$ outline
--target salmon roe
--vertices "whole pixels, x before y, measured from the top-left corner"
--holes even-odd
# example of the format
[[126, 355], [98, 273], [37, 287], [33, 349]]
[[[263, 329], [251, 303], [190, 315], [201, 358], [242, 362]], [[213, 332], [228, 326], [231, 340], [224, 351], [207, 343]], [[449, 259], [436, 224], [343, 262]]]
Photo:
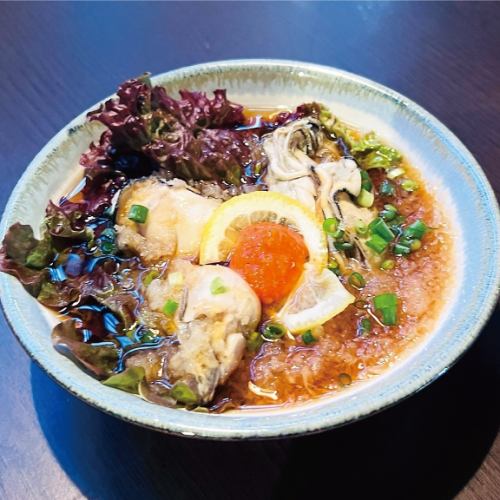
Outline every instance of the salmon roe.
[[263, 303], [267, 305], [279, 302], [291, 292], [301, 275], [308, 256], [308, 251], [302, 236], [288, 227], [275, 223], [263, 222], [250, 225], [241, 231], [239, 240], [235, 248], [230, 261], [230, 268], [239, 273], [249, 284]]

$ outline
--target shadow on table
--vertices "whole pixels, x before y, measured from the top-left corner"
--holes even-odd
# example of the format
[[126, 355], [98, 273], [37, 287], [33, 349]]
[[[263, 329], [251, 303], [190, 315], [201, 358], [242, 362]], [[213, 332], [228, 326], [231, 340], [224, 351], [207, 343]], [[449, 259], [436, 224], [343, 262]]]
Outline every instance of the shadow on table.
[[92, 498], [191, 498], [295, 498], [320, 492], [323, 487], [337, 498], [430, 498], [452, 498], [465, 485], [484, 459], [498, 431], [500, 412], [498, 404], [499, 364], [498, 333], [500, 326], [500, 311], [497, 311], [474, 346], [450, 372], [425, 390], [397, 406], [371, 418], [327, 433], [290, 440], [233, 443], [198, 441], [167, 436], [129, 424], [103, 414], [66, 393], [33, 363], [32, 370], [33, 396], [40, 424], [56, 458], [83, 495]]

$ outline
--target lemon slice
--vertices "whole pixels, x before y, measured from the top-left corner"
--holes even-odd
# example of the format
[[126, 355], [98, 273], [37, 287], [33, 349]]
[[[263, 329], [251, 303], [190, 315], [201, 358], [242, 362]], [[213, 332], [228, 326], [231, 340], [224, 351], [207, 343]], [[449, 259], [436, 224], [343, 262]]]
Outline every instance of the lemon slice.
[[226, 261], [237, 243], [239, 232], [246, 227], [254, 223], [263, 222], [273, 222], [286, 225], [299, 232], [303, 237], [309, 253], [309, 264], [318, 271], [326, 267], [328, 257], [326, 240], [320, 221], [313, 212], [296, 200], [286, 195], [276, 192], [268, 192], [260, 191], [236, 196], [221, 204], [212, 214], [205, 226], [202, 235], [199, 261], [201, 265]]
[[346, 290], [336, 275], [327, 269], [318, 272], [306, 264], [302, 277], [298, 285], [288, 298], [285, 304], [276, 315], [276, 319], [286, 326], [293, 333], [299, 333], [321, 325], [344, 310], [347, 306], [355, 301], [355, 297]]

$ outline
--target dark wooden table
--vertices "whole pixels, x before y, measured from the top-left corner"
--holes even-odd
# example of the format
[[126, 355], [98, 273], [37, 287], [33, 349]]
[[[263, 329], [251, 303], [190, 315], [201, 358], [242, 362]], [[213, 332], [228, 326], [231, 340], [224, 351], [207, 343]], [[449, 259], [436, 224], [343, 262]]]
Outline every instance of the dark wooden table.
[[[336, 66], [378, 80], [417, 101], [449, 126], [468, 146], [486, 172], [497, 193], [500, 189], [500, 4], [488, 3], [286, 3], [178, 3], [174, 4], [0, 3], [0, 203], [2, 207], [26, 166], [43, 145], [76, 114], [113, 91], [118, 83], [147, 69], [154, 73], [204, 61], [232, 58], [263, 57], [298, 59]], [[324, 434], [291, 440], [237, 443], [203, 442], [171, 437], [139, 428], [107, 416], [75, 399], [59, 387], [23, 352], [2, 317], [0, 324], [0, 499], [63, 499], [87, 497], [104, 499], [167, 498], [315, 498], [325, 486], [331, 498], [439, 499], [452, 498], [500, 499], [499, 387], [500, 383], [500, 315], [498, 309], [472, 348], [445, 376], [412, 398], [370, 419]]]

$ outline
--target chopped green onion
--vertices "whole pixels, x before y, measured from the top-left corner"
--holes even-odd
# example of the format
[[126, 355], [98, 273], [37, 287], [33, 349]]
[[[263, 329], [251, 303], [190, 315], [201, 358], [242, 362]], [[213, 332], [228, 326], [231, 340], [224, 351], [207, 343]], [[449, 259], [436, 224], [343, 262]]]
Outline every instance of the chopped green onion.
[[354, 247], [352, 243], [343, 241], [341, 242], [335, 242], [334, 244], [335, 248], [339, 251], [348, 251], [353, 249]]
[[401, 256], [410, 254], [411, 250], [409, 246], [399, 243], [398, 243], [394, 245], [393, 253], [396, 255]]
[[262, 335], [266, 340], [274, 341], [279, 339], [284, 336], [285, 332], [285, 328], [281, 325], [277, 323], [273, 322], [273, 323], [270, 322], [265, 325], [263, 330]]
[[165, 303], [162, 310], [165, 315], [172, 316], [174, 315], [178, 308], [179, 304], [175, 301], [171, 299], [168, 299]]
[[397, 296], [393, 293], [386, 293], [375, 296], [373, 300], [374, 306], [376, 311], [380, 312], [382, 316], [382, 322], [384, 325], [391, 326], [397, 324], [397, 314], [398, 300]]
[[366, 245], [373, 250], [378, 254], [380, 254], [384, 252], [388, 245], [388, 242], [377, 234], [374, 234], [370, 239], [366, 241]]
[[411, 251], [416, 251], [420, 249], [422, 245], [421, 241], [417, 239], [416, 239], [411, 242], [410, 247]]
[[393, 293], [385, 293], [375, 296], [373, 300], [375, 308], [378, 309], [388, 307], [397, 306], [398, 300], [397, 295]]
[[363, 289], [366, 285], [366, 281], [363, 276], [359, 273], [358, 272], [354, 272], [350, 275], [348, 280], [349, 284], [358, 289]]
[[396, 237], [382, 218], [378, 217], [371, 222], [368, 227], [371, 231], [373, 235], [377, 235], [381, 237], [388, 242], [392, 241]]
[[381, 265], [381, 269], [386, 271], [394, 269], [395, 265], [395, 261], [391, 259], [387, 259], [383, 261]]
[[217, 278], [214, 278], [210, 285], [210, 290], [213, 296], [214, 295], [222, 294], [228, 291], [227, 287], [224, 285], [220, 277], [215, 277]]
[[114, 241], [116, 237], [116, 232], [111, 228], [105, 228], [100, 234], [99, 238], [103, 238], [108, 239], [112, 241]]
[[383, 210], [379, 213], [380, 217], [386, 221], [391, 221], [395, 219], [397, 215], [398, 211], [397, 209], [394, 205], [390, 204], [385, 204], [384, 206], [384, 210]]
[[339, 221], [337, 218], [326, 218], [323, 222], [323, 228], [324, 232], [330, 235], [331, 235], [336, 231], [338, 227]]
[[153, 280], [160, 276], [159, 270], [153, 269], [151, 270], [145, 274], [142, 280], [144, 286], [149, 286]]
[[334, 259], [330, 259], [329, 264], [328, 262], [327, 268], [334, 273], [339, 276], [341, 273], [338, 262]]
[[142, 336], [140, 340], [141, 340], [142, 343], [153, 343], [158, 337], [155, 333], [149, 330], [147, 330]]
[[396, 324], [397, 322], [397, 309], [396, 307], [392, 307], [390, 308], [383, 308], [379, 310], [382, 316], [382, 323], [387, 326], [392, 326]]
[[140, 205], [132, 205], [129, 211], [128, 215], [128, 219], [133, 221], [137, 223], [145, 223], [146, 220], [148, 215], [149, 210], [147, 207]]
[[410, 247], [414, 239], [406, 237], [407, 236], [402, 235], [399, 240], [398, 243], [405, 246]]
[[384, 210], [381, 210], [379, 214], [381, 218], [385, 221], [389, 222], [393, 220], [396, 216], [396, 212]]
[[366, 236], [368, 233], [368, 227], [364, 222], [360, 221], [356, 224], [355, 228], [356, 232], [359, 236]]
[[334, 259], [330, 259], [330, 260], [327, 267], [331, 270], [332, 269], [337, 269], [339, 266], [338, 262]]
[[402, 181], [401, 186], [404, 190], [408, 192], [412, 192], [418, 189], [419, 187], [418, 183], [415, 181], [408, 179], [406, 179]]
[[337, 260], [334, 258], [330, 258], [328, 262], [327, 267], [330, 270], [334, 270], [339, 268], [339, 264]]
[[366, 336], [371, 330], [372, 327], [371, 322], [368, 318], [364, 317], [366, 318], [362, 318], [358, 325], [358, 335], [362, 336]]
[[407, 227], [404, 231], [404, 236], [411, 238], [422, 239], [422, 238], [428, 230], [427, 226], [422, 220], [418, 219]]
[[249, 333], [247, 340], [247, 349], [252, 352], [256, 352], [260, 347], [263, 343], [263, 341], [262, 337], [260, 333], [256, 331]]
[[189, 405], [196, 404], [198, 400], [197, 396], [190, 387], [186, 384], [182, 382], [177, 382], [172, 388], [170, 392], [170, 396], [178, 402], [183, 403]]
[[397, 235], [401, 235], [403, 232], [401, 225], [405, 222], [406, 218], [402, 215], [398, 215], [391, 221], [390, 222], [390, 226], [389, 226], [392, 232]]
[[302, 334], [302, 341], [303, 339], [304, 344], [308, 345], [313, 343], [317, 341], [317, 340], [314, 336], [311, 330], [308, 330]]
[[374, 194], [370, 191], [365, 190], [367, 189], [362, 188], [358, 197], [357, 198], [357, 202], [359, 206], [366, 208], [368, 208], [372, 206], [374, 202]]
[[385, 180], [380, 184], [379, 189], [379, 194], [383, 196], [394, 196], [395, 192], [395, 188], [394, 184], [387, 180]]
[[389, 170], [388, 169], [387, 175], [386, 173], [388, 179], [394, 179], [404, 174], [405, 172], [405, 170], [404, 169], [400, 167], [396, 167]]
[[405, 222], [406, 218], [406, 217], [402, 215], [398, 215], [392, 222], [392, 224], [396, 224], [399, 225]]
[[100, 247], [103, 253], [108, 254], [114, 253], [116, 250], [116, 245], [113, 243], [115, 242], [104, 240], [106, 241], [101, 241]]
[[331, 234], [332, 238], [337, 239], [339, 239], [343, 237], [344, 235], [344, 230], [343, 230], [339, 228]]
[[365, 170], [361, 170], [361, 187], [367, 191], [371, 191], [373, 186], [369, 174]]
[[402, 230], [401, 226], [393, 223], [390, 226], [391, 231], [397, 236], [400, 235], [398, 236], [402, 235], [403, 230]]
[[351, 384], [352, 383], [352, 379], [350, 375], [346, 373], [341, 373], [340, 375], [339, 373], [338, 379], [339, 383], [343, 386], [347, 386]]

